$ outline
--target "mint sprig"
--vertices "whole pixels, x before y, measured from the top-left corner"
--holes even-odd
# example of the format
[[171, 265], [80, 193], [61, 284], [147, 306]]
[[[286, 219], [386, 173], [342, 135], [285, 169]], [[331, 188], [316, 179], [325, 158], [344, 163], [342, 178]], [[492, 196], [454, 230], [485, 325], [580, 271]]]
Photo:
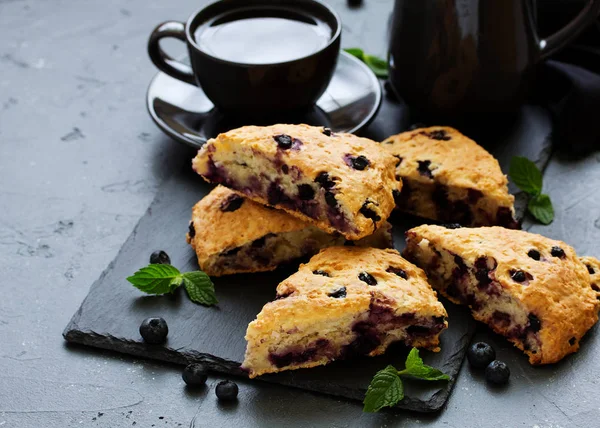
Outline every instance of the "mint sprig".
[[385, 60], [375, 56], [367, 54], [360, 48], [345, 48], [344, 51], [354, 56], [365, 63], [373, 72], [377, 77], [382, 78], [388, 78], [388, 62]]
[[511, 180], [517, 187], [531, 196], [528, 205], [528, 210], [532, 216], [543, 224], [548, 225], [554, 220], [554, 210], [549, 196], [542, 193], [543, 183], [542, 173], [534, 163], [526, 157], [516, 156], [512, 158], [509, 170], [509, 176]]
[[181, 273], [178, 269], [171, 265], [165, 264], [152, 264], [140, 269], [126, 280], [140, 290], [148, 294], [161, 295], [171, 293], [183, 283], [189, 297], [193, 302], [209, 306], [214, 305], [218, 303], [215, 293], [214, 286], [209, 276], [205, 273], [201, 271], [196, 271]]
[[364, 405], [363, 412], [377, 412], [382, 408], [388, 406], [392, 406], [402, 400], [404, 396], [403, 385], [397, 370], [389, 364], [386, 368], [376, 373], [369, 386], [363, 402]]
[[377, 412], [384, 407], [391, 407], [395, 405], [404, 398], [404, 390], [401, 378], [400, 376], [410, 376], [418, 379], [430, 381], [443, 380], [448, 380], [451, 378], [439, 370], [424, 364], [422, 359], [420, 358], [418, 349], [413, 348], [408, 355], [405, 364], [405, 369], [400, 371], [389, 365], [384, 369], [376, 373], [371, 382], [365, 395], [363, 412]]

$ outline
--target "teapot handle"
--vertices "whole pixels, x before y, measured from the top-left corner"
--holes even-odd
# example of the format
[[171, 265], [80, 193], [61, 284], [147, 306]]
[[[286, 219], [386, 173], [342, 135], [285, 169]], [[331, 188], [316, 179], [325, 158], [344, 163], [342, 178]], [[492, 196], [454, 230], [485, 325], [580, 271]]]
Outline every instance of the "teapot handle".
[[600, 0], [588, 0], [586, 5], [582, 11], [569, 23], [564, 27], [555, 33], [545, 39], [539, 40], [539, 46], [541, 58], [544, 59], [561, 49], [575, 38], [582, 31], [597, 18], [600, 12]]

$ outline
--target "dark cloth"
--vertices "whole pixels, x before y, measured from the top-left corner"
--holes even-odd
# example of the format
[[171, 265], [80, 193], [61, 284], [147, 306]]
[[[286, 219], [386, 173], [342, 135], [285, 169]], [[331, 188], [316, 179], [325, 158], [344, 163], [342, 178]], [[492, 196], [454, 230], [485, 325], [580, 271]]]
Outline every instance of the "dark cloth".
[[[542, 102], [547, 105], [553, 115], [555, 126], [556, 140], [562, 149], [577, 154], [584, 154], [596, 150], [600, 150], [600, 75], [580, 66], [558, 61], [550, 60], [544, 65], [539, 86]], [[597, 60], [600, 64], [600, 53]]]
[[[600, 19], [583, 32], [573, 44], [561, 51], [543, 64], [536, 92], [540, 102], [548, 106], [554, 117], [556, 141], [561, 148], [579, 156], [600, 149]], [[542, 35], [546, 36], [565, 26], [581, 9], [583, 2], [556, 0], [552, 2], [541, 2], [539, 11]]]

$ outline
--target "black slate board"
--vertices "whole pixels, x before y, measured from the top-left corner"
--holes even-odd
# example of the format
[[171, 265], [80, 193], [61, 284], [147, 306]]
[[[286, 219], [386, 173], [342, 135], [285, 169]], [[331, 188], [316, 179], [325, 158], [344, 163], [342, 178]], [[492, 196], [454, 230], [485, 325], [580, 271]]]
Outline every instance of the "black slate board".
[[[217, 307], [207, 308], [190, 303], [181, 288], [172, 296], [145, 296], [126, 282], [125, 278], [148, 262], [149, 254], [157, 248], [168, 252], [174, 265], [182, 270], [197, 270], [196, 256], [184, 240], [192, 206], [212, 188], [186, 166], [161, 187], [155, 199], [114, 260], [92, 286], [88, 295], [64, 331], [64, 336], [67, 341], [178, 364], [186, 364], [192, 361], [204, 361], [214, 371], [246, 376], [239, 368], [245, 349], [244, 336], [247, 324], [252, 321], [265, 303], [273, 299], [276, 285], [295, 270], [294, 265], [271, 273], [232, 276], [214, 279], [219, 303]], [[263, 380], [361, 401], [372, 376], [389, 363], [401, 368], [408, 350], [401, 346], [394, 346], [382, 357], [337, 362], [324, 367], [263, 376]], [[506, 172], [512, 154], [526, 155], [544, 167], [549, 155], [551, 130], [550, 121], [545, 111], [539, 107], [525, 106], [509, 127], [496, 127], [476, 139], [495, 154]], [[441, 335], [441, 353], [421, 352], [426, 363], [440, 368], [455, 379], [460, 369], [466, 348], [474, 331], [474, 324], [465, 309], [443, 301], [449, 315], [449, 329]], [[429, 383], [410, 381], [405, 386], [406, 397], [397, 407], [418, 411], [427, 412], [439, 410], [448, 398], [454, 382]], [[383, 105], [381, 113], [364, 135], [378, 140], [407, 128], [407, 116], [401, 105], [388, 102]], [[171, 328], [166, 346], [150, 346], [142, 342], [138, 330], [140, 322], [146, 317], [159, 315], [165, 318]], [[407, 229], [421, 222], [417, 219], [394, 215], [390, 220], [394, 225], [395, 244], [400, 251], [404, 245], [403, 233]], [[482, 132], [482, 128], [469, 131], [461, 128], [467, 135]], [[516, 206], [522, 216], [524, 206], [522, 202]]]

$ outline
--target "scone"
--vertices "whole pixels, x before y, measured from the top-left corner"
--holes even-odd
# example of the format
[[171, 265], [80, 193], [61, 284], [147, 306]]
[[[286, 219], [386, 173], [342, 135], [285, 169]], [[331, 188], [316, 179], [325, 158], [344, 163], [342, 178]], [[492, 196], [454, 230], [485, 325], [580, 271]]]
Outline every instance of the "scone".
[[447, 313], [429, 284], [423, 271], [402, 258], [397, 251], [355, 247], [332, 247], [323, 250], [277, 287], [277, 300], [266, 304], [255, 320], [249, 324], [246, 335], [247, 347], [243, 366], [251, 378], [264, 374], [323, 365], [335, 360], [361, 355], [375, 356], [383, 353], [392, 342], [403, 341], [406, 345], [439, 351], [439, 335], [447, 326]]
[[322, 248], [337, 245], [354, 245], [387, 248], [392, 247], [391, 225], [386, 222], [373, 234], [358, 241], [348, 241], [338, 234], [329, 234], [280, 210], [267, 207], [240, 196], [233, 191], [222, 186], [218, 186], [194, 206], [187, 239], [196, 252], [200, 268], [209, 275], [216, 276], [247, 272], [256, 272], [273, 270], [281, 264], [303, 257], [315, 254]]
[[223, 133], [203, 146], [193, 161], [194, 170], [210, 182], [223, 184], [258, 202], [279, 208], [330, 233], [339, 232], [348, 239], [356, 240], [372, 234], [389, 216], [394, 207], [393, 190], [399, 190], [401, 185], [395, 177], [394, 170], [396, 159], [390, 154], [380, 149], [378, 144], [368, 139], [342, 133], [334, 133], [326, 128], [303, 125], [279, 125], [265, 127], [247, 126]]
[[[407, 231], [407, 246], [403, 254], [406, 258], [425, 270], [432, 285], [453, 302], [469, 305], [474, 318], [487, 324], [495, 331], [505, 337], [528, 355], [530, 364], [544, 364], [556, 362], [579, 348], [579, 341], [598, 320], [597, 284], [593, 283], [588, 268], [576, 255], [574, 250], [565, 243], [527, 232], [494, 227], [448, 229], [440, 226], [423, 225]], [[588, 257], [588, 264], [594, 271], [598, 261]]]
[[403, 183], [401, 191], [396, 193], [397, 207], [401, 210], [425, 218], [447, 223], [457, 223], [468, 226], [488, 226], [497, 225], [509, 228], [520, 228], [514, 217], [514, 197], [508, 193], [507, 180], [495, 158], [479, 145], [456, 130], [448, 127], [430, 127], [411, 131], [392, 136], [382, 142], [382, 147], [396, 157], [396, 173]]

